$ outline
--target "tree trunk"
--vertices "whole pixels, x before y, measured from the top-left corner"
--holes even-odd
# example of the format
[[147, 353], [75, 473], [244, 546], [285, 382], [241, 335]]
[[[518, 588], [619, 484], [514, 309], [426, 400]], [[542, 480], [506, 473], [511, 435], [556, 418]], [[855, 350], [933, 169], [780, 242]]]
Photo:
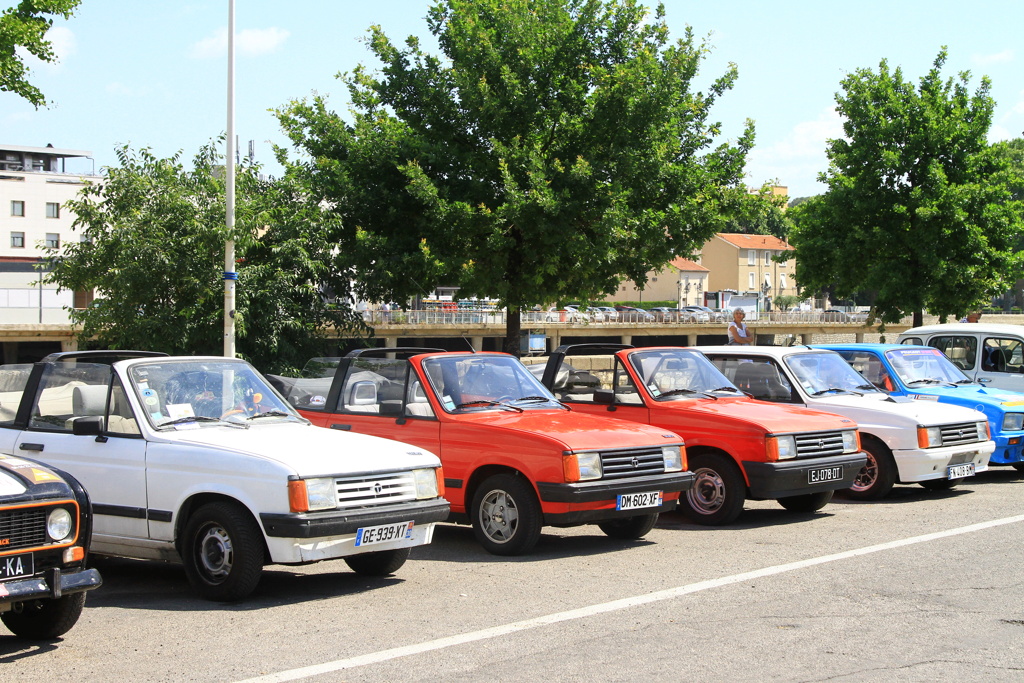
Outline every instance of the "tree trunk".
[[517, 306], [508, 306], [506, 316], [506, 332], [503, 350], [504, 351], [517, 357], [521, 355], [520, 351], [521, 321], [521, 309]]
[[923, 325], [923, 311], [917, 309], [913, 314], [913, 319], [912, 323], [913, 327], [918, 327]]

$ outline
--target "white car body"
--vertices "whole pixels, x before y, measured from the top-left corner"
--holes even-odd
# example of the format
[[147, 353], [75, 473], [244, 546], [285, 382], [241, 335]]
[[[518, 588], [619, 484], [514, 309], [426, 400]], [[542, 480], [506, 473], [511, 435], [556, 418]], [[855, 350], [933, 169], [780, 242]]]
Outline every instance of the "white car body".
[[[737, 386], [759, 398], [760, 388], [745, 385], [739, 365], [722, 363], [723, 359], [740, 359], [771, 362], [792, 393], [790, 398], [783, 398], [781, 390], [768, 400], [805, 406], [844, 416], [856, 421], [862, 436], [879, 439], [891, 452], [898, 469], [898, 481], [904, 483], [919, 482], [947, 478], [950, 467], [973, 462], [975, 472], [987, 471], [989, 459], [996, 445], [989, 437], [986, 416], [979, 411], [958, 406], [890, 397], [850, 368], [863, 384], [843, 387], [846, 391], [830, 391], [815, 397], [800, 380], [791, 364], [813, 360], [815, 354], [826, 354], [845, 364], [841, 356], [831, 351], [801, 347], [756, 347], [742, 348], [723, 346], [700, 348]], [[918, 429], [939, 428], [954, 444], [923, 447], [919, 444]]]
[[939, 349], [970, 378], [988, 387], [1024, 392], [1024, 327], [1017, 325], [983, 323], [979, 322], [921, 326], [899, 334], [898, 343], [931, 346]]
[[[440, 461], [432, 452], [387, 439], [321, 429], [308, 424], [245, 361], [223, 358], [153, 356], [107, 363], [91, 362], [87, 352], [36, 364], [42, 371], [37, 392], [29, 380], [18, 418], [0, 421], [0, 453], [29, 456], [72, 474], [90, 491], [94, 509], [93, 553], [182, 562], [183, 537], [198, 509], [214, 501], [249, 516], [262, 537], [268, 563], [298, 564], [408, 548], [430, 542], [436, 523], [447, 518], [447, 501], [440, 497]], [[407, 534], [374, 543], [359, 535], [364, 528], [409, 522]], [[208, 380], [202, 387], [178, 387], [190, 373]], [[306, 507], [292, 497], [300, 486]], [[436, 481], [431, 492], [428, 480], [432, 475]]]

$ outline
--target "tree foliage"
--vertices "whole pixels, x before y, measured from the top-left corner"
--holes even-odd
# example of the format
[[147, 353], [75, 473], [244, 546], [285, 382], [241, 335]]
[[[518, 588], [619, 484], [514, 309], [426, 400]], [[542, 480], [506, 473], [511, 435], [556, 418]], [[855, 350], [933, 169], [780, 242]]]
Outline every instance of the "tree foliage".
[[723, 209], [727, 218], [722, 231], [730, 233], [771, 235], [787, 240], [793, 224], [786, 216], [786, 197], [782, 195], [774, 195], [771, 184], [766, 183], [754, 193], [744, 188], [735, 188], [729, 193], [734, 201], [726, 203]]
[[[104, 182], [89, 186], [66, 207], [75, 214], [73, 229], [81, 232], [81, 240], [49, 251], [55, 265], [47, 280], [65, 290], [96, 292], [97, 300], [88, 308], [71, 311], [72, 321], [82, 326], [80, 336], [105, 347], [157, 350], [175, 354], [221, 354], [223, 346], [224, 297], [222, 275], [226, 235], [224, 163], [212, 143], [197, 153], [191, 168], [184, 168], [179, 154], [167, 159], [156, 158], [147, 148], [136, 152], [126, 147], [117, 150], [120, 166], [106, 169]], [[327, 326], [353, 324], [349, 306], [329, 307], [320, 291], [326, 265], [317, 251], [327, 247], [304, 232], [303, 211], [286, 184], [269, 184], [260, 178], [257, 167], [245, 165], [236, 174], [236, 248], [238, 279], [236, 293], [236, 333], [238, 353], [269, 372], [294, 368], [319, 351], [318, 342]]]
[[426, 54], [414, 36], [399, 48], [377, 26], [369, 29], [369, 48], [385, 66], [380, 74], [361, 67], [344, 76], [351, 97], [350, 124], [329, 109], [323, 98], [291, 103], [277, 115], [301, 157], [287, 168], [322, 205], [332, 240], [351, 258], [364, 297], [377, 300], [401, 300], [441, 285], [461, 285], [461, 293], [498, 298], [510, 313], [506, 350], [518, 349], [519, 312], [533, 305], [572, 299], [593, 300], [613, 291], [624, 277], [643, 285], [648, 271], [663, 266], [677, 254], [693, 254], [719, 227], [723, 187], [737, 184], [754, 134], [750, 123], [737, 142], [711, 147], [721, 129], [709, 119], [711, 106], [737, 79], [735, 65], [700, 93], [693, 85], [708, 46], [687, 31], [683, 39], [671, 41], [661, 6], [653, 17], [632, 0], [441, 0], [430, 8], [426, 22], [444, 57]]
[[0, 16], [0, 91], [12, 92], [26, 99], [37, 108], [46, 104], [46, 99], [42, 92], [28, 81], [30, 73], [18, 51], [19, 47], [44, 62], [54, 62], [56, 57], [51, 44], [46, 38], [46, 34], [53, 24], [53, 17], [58, 16], [69, 19], [82, 0], [23, 0], [16, 6], [5, 10]]
[[867, 290], [876, 291], [875, 311], [884, 322], [893, 322], [912, 312], [918, 322], [924, 309], [941, 316], [963, 313], [1007, 288], [1021, 270], [1021, 257], [1014, 248], [1021, 225], [1021, 204], [1012, 200], [1004, 184], [993, 181], [1006, 166], [1005, 158], [990, 152], [986, 140], [994, 106], [987, 77], [971, 94], [968, 71], [943, 81], [941, 71], [948, 55], [944, 47], [917, 88], [883, 60], [877, 72], [861, 68], [842, 80], [837, 109], [844, 118], [844, 138], [828, 141], [829, 170], [820, 177], [829, 190], [790, 211], [796, 227], [791, 240], [796, 248], [798, 281], [811, 292], [831, 289], [841, 297]]

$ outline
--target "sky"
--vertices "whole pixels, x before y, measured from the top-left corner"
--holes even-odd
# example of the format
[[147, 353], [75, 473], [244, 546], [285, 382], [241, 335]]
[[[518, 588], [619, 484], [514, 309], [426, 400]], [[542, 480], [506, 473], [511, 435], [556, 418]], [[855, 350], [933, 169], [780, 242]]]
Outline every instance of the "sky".
[[[1021, 0], [961, 1], [871, 0], [845, 4], [820, 0], [702, 2], [670, 0], [664, 3], [672, 37], [683, 37], [687, 26], [711, 48], [694, 83], [703, 92], [734, 62], [739, 69], [739, 82], [714, 105], [711, 118], [722, 123], [722, 139], [736, 140], [747, 117], [756, 123], [756, 146], [748, 157], [745, 182], [755, 187], [769, 180], [788, 187], [790, 198], [819, 194], [825, 189], [816, 176], [827, 168], [826, 139], [842, 136], [841, 119], [833, 108], [842, 78], [860, 68], [876, 69], [883, 58], [915, 82], [929, 70], [943, 44], [949, 49], [944, 78], [969, 70], [971, 91], [988, 75], [996, 105], [990, 142], [1024, 136], [1024, 4]], [[68, 164], [67, 170], [86, 173], [117, 165], [116, 149], [128, 144], [166, 158], [180, 152], [186, 160], [227, 129], [227, 0], [83, 0], [75, 16], [56, 22], [49, 35], [61, 59], [54, 65], [32, 61], [33, 81], [54, 104], [38, 110], [12, 93], [0, 92], [0, 143], [91, 151], [92, 159]], [[252, 140], [256, 158], [272, 176], [280, 173], [271, 145], [288, 145], [272, 110], [319, 93], [341, 114], [348, 110], [347, 90], [336, 76], [359, 65], [379, 67], [364, 40], [371, 25], [379, 24], [395, 44], [414, 34], [435, 53], [424, 17], [431, 3], [426, 0], [288, 0], [236, 0], [235, 129], [243, 155]], [[15, 4], [0, 0], [0, 9]]]

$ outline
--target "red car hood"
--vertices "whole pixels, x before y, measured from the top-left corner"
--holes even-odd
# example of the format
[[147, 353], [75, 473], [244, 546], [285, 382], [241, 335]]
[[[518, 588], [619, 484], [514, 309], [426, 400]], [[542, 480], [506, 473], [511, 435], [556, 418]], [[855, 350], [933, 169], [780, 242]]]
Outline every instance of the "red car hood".
[[561, 442], [567, 450], [585, 450], [659, 446], [682, 443], [683, 439], [669, 430], [630, 421], [595, 416], [563, 410], [527, 410], [522, 413], [505, 410], [495, 410], [461, 414], [453, 417], [456, 422], [481, 428], [515, 433], [522, 436], [555, 440]]

